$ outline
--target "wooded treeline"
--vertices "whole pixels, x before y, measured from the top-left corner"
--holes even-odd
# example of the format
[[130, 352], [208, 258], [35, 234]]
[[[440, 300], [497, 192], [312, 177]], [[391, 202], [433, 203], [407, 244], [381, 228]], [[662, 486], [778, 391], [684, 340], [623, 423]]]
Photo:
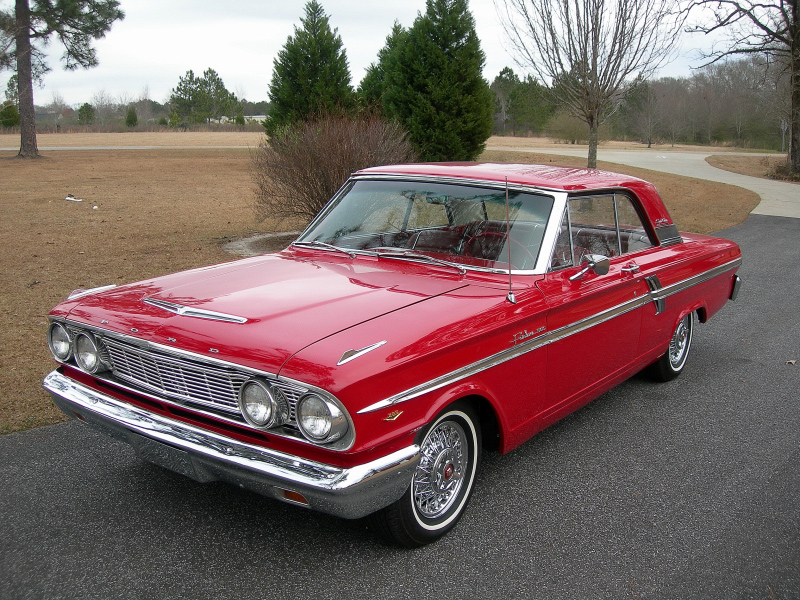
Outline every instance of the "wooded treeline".
[[[788, 147], [788, 124], [790, 117], [789, 73], [779, 64], [759, 55], [716, 63], [697, 70], [687, 77], [666, 77], [630, 83], [621, 98], [606, 115], [600, 132], [603, 139], [634, 140], [646, 144], [664, 143], [673, 144], [729, 145], [738, 147], [784, 150]], [[588, 134], [587, 126], [560, 109], [558, 87], [547, 88], [530, 77], [521, 79], [509, 68], [505, 68], [494, 80], [491, 87], [495, 95], [494, 135], [546, 136], [568, 143], [586, 142]]]

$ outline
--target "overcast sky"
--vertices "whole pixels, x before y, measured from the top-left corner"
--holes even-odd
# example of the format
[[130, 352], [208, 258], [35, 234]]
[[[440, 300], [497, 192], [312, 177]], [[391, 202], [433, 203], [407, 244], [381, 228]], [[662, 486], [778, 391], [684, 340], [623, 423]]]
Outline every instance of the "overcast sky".
[[[106, 37], [96, 43], [100, 66], [88, 70], [64, 71], [60, 59], [62, 49], [56, 39], [48, 46], [50, 71], [45, 77], [43, 89], [34, 89], [35, 104], [47, 105], [57, 93], [69, 105], [78, 106], [102, 90], [116, 100], [136, 100], [145, 95], [159, 102], [165, 102], [181, 76], [191, 69], [198, 75], [208, 68], [216, 69], [229, 90], [250, 101], [266, 100], [274, 59], [304, 14], [305, 0], [240, 0], [234, 3], [216, 0], [121, 0], [121, 7], [127, 15], [123, 21], [115, 23]], [[377, 0], [370, 2], [347, 0], [319, 0], [343, 41], [349, 62], [353, 86], [357, 87], [368, 66], [375, 61], [396, 19], [405, 27], [412, 25], [417, 13], [425, 10], [425, 0]], [[511, 66], [520, 76], [526, 72], [516, 65], [505, 44], [493, 0], [471, 0], [470, 7], [486, 58], [484, 77], [491, 82], [504, 66]], [[659, 72], [660, 76], [688, 76], [693, 64], [690, 47], [703, 40], [686, 38], [677, 58]], [[4, 90], [9, 74], [0, 72], [0, 84]]]

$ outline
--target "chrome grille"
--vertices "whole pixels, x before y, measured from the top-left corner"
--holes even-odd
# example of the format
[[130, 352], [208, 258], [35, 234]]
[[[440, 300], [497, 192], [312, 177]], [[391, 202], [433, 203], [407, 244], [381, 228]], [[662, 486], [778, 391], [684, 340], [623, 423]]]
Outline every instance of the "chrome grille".
[[[239, 415], [238, 396], [241, 386], [251, 376], [245, 372], [157, 352], [108, 336], [98, 336], [107, 350], [112, 372], [119, 379], [182, 402], [197, 404]], [[270, 381], [271, 385], [281, 390], [286, 398], [290, 408], [290, 425], [295, 425], [296, 405], [305, 390], [279, 382]]]

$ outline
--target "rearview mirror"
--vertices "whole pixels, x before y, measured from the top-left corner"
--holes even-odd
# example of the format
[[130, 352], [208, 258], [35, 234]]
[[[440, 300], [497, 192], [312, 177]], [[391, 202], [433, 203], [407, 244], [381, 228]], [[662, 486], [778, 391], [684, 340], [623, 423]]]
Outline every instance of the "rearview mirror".
[[574, 281], [582, 279], [585, 274], [590, 270], [597, 275], [605, 275], [609, 272], [610, 266], [609, 258], [603, 255], [595, 254], [586, 254], [581, 264], [585, 265], [580, 271], [569, 278], [570, 281]]

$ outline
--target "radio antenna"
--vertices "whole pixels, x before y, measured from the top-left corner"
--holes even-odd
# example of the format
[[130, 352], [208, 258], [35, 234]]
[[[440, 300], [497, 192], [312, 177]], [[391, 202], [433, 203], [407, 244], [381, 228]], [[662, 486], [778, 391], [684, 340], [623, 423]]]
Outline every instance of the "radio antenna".
[[509, 290], [506, 299], [513, 304], [517, 303], [513, 290], [511, 272], [512, 268], [511, 259], [511, 248], [510, 227], [509, 204], [509, 197], [508, 176], [505, 179], [505, 197], [506, 219], [506, 241], [508, 258]]

